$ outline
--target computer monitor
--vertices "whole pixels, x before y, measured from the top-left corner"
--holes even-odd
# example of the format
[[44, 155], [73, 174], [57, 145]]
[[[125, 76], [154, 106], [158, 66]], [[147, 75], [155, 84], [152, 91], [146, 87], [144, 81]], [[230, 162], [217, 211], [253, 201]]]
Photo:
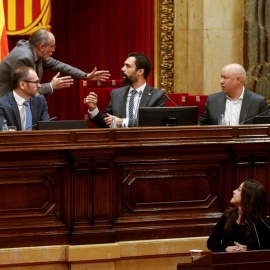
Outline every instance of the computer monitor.
[[62, 121], [39, 121], [38, 124], [38, 130], [55, 130], [72, 129], [87, 129], [88, 127], [87, 120], [64, 120]]
[[270, 116], [255, 116], [254, 119], [253, 124], [270, 124]]
[[176, 126], [193, 125], [197, 125], [198, 115], [198, 106], [188, 106], [184, 107], [140, 107], [138, 110], [138, 127], [149, 126]]

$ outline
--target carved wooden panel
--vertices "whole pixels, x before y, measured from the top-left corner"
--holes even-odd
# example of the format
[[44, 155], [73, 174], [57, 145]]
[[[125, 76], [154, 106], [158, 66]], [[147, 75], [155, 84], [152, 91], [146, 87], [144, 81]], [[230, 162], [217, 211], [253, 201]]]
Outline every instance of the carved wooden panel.
[[[1, 194], [0, 199], [0, 238], [4, 237], [5, 241], [0, 241], [0, 247], [33, 245], [33, 243], [40, 244], [44, 242], [53, 244], [68, 243], [68, 213], [71, 209], [63, 203], [68, 199], [67, 188], [70, 182], [65, 170], [66, 162], [64, 155], [60, 159], [59, 155], [49, 155], [43, 157], [32, 152], [30, 156], [25, 153], [1, 153], [0, 168], [1, 172], [0, 179]], [[14, 234], [16, 237], [7, 238]], [[13, 241], [17, 242], [14, 245]]]
[[269, 161], [270, 157], [270, 126], [246, 126], [233, 127], [212, 126], [208, 127], [190, 127], [74, 130], [68, 131], [38, 131], [10, 133], [0, 132], [0, 184], [1, 188], [0, 205], [0, 247], [66, 244], [87, 244], [112, 242], [126, 240], [205, 236], [209, 234], [222, 213], [229, 205], [233, 190], [245, 179], [252, 178], [261, 182], [266, 188], [270, 205]]

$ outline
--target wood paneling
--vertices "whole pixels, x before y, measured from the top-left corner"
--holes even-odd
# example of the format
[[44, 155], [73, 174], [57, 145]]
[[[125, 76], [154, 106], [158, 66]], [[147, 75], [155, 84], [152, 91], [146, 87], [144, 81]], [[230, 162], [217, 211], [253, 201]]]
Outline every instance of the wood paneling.
[[270, 139], [268, 126], [247, 126], [231, 127], [213, 126], [205, 127], [196, 126], [192, 127], [111, 129], [41, 131], [0, 133], [0, 184], [1, 188], [0, 205], [0, 247], [10, 247], [61, 244], [88, 244], [130, 240], [201, 236], [208, 236], [222, 213], [228, 206], [233, 191], [244, 179], [253, 178], [261, 182], [266, 188], [269, 196], [270, 187], [269, 182]]

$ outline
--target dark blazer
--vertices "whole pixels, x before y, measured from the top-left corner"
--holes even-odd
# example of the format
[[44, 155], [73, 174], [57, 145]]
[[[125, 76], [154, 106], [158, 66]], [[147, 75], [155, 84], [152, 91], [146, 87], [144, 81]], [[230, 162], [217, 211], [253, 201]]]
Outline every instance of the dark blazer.
[[[17, 103], [14, 97], [13, 92], [10, 92], [5, 95], [6, 96], [0, 97], [0, 127], [1, 127], [4, 119], [8, 120], [7, 121], [7, 125], [10, 126], [16, 126], [18, 131], [19, 130], [23, 130], [22, 129], [19, 110], [17, 104]], [[48, 113], [48, 110], [47, 103], [43, 95], [37, 95], [39, 96], [32, 97], [30, 100], [30, 106], [32, 114], [32, 125], [36, 125], [38, 121], [46, 121], [50, 119], [50, 117]], [[35, 129], [34, 126], [33, 129]]]
[[[14, 72], [18, 67], [23, 66], [27, 66], [35, 68], [35, 62], [34, 51], [28, 41], [24, 40], [20, 40], [11, 52], [4, 58], [0, 64], [0, 97], [7, 93], [13, 90], [12, 84], [12, 80]], [[42, 79], [43, 69], [48, 69], [57, 72], [61, 72], [62, 74], [71, 76], [76, 79], [80, 79], [84, 76], [84, 72], [78, 69], [49, 57], [46, 61], [39, 60], [37, 64], [38, 66], [38, 75], [40, 80]], [[46, 95], [52, 93], [51, 87], [49, 83], [43, 83], [39, 91], [42, 94]]]
[[[228, 246], [234, 246], [235, 241], [243, 245], [247, 245], [247, 250], [270, 249], [270, 236], [269, 221], [267, 217], [265, 217], [257, 222], [255, 223], [256, 229], [256, 233], [252, 229], [250, 235], [247, 235], [247, 226], [240, 225], [235, 222], [233, 223], [228, 231], [225, 231], [225, 225], [229, 217], [225, 214], [223, 214], [218, 222], [215, 227], [207, 242], [207, 247], [214, 252], [224, 252]], [[260, 247], [258, 244], [260, 241]]]
[[[218, 93], [212, 94], [208, 96], [205, 106], [205, 110], [203, 114], [199, 117], [198, 122], [199, 125], [218, 125], [218, 122], [221, 116], [225, 112], [226, 96], [224, 92], [220, 92]], [[262, 96], [250, 91], [246, 89], [243, 96], [242, 105], [240, 113], [239, 124], [243, 124], [247, 120], [251, 119], [252, 124], [252, 117], [256, 116], [265, 111], [269, 110], [266, 99]]]
[[[110, 95], [111, 99], [108, 106], [104, 111], [103, 115], [100, 113], [96, 116], [90, 120], [96, 125], [103, 128], [108, 127], [104, 121], [103, 118], [107, 116], [107, 112], [108, 113], [117, 117], [122, 118], [126, 118], [126, 105], [129, 88], [129, 86], [124, 87], [112, 90]], [[153, 88], [148, 85], [147, 84], [141, 97], [139, 107], [165, 107], [167, 99], [164, 92], [161, 90]], [[137, 126], [137, 122], [135, 119], [134, 123], [130, 120], [129, 127], [133, 126]]]

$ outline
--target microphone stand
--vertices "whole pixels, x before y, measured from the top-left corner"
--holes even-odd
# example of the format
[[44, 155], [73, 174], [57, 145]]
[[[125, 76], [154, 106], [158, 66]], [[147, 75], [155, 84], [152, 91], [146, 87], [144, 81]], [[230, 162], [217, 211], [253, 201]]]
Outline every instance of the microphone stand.
[[[57, 119], [56, 115], [55, 117], [53, 117], [43, 122], [46, 122], [53, 121]], [[26, 130], [30, 129], [31, 128], [35, 127], [39, 124], [38, 123], [33, 125], [29, 127], [28, 126]]]
[[256, 228], [255, 223], [254, 225], [254, 221], [253, 223], [250, 219], [246, 219], [251, 223], [253, 224], [251, 225], [253, 225], [256, 236], [257, 241], [259, 246], [259, 249], [261, 249], [261, 245], [260, 242]]
[[[269, 112], [270, 112], [270, 109], [267, 110], [263, 112], [248, 119], [243, 122], [243, 124], [249, 124], [246, 122], [250, 122], [249, 121], [254, 119], [255, 117], [264, 115], [265, 114]], [[252, 124], [251, 122], [250, 124]]]
[[180, 106], [176, 104], [168, 95], [164, 92], [167, 99], [168, 99], [177, 107], [178, 107]]

